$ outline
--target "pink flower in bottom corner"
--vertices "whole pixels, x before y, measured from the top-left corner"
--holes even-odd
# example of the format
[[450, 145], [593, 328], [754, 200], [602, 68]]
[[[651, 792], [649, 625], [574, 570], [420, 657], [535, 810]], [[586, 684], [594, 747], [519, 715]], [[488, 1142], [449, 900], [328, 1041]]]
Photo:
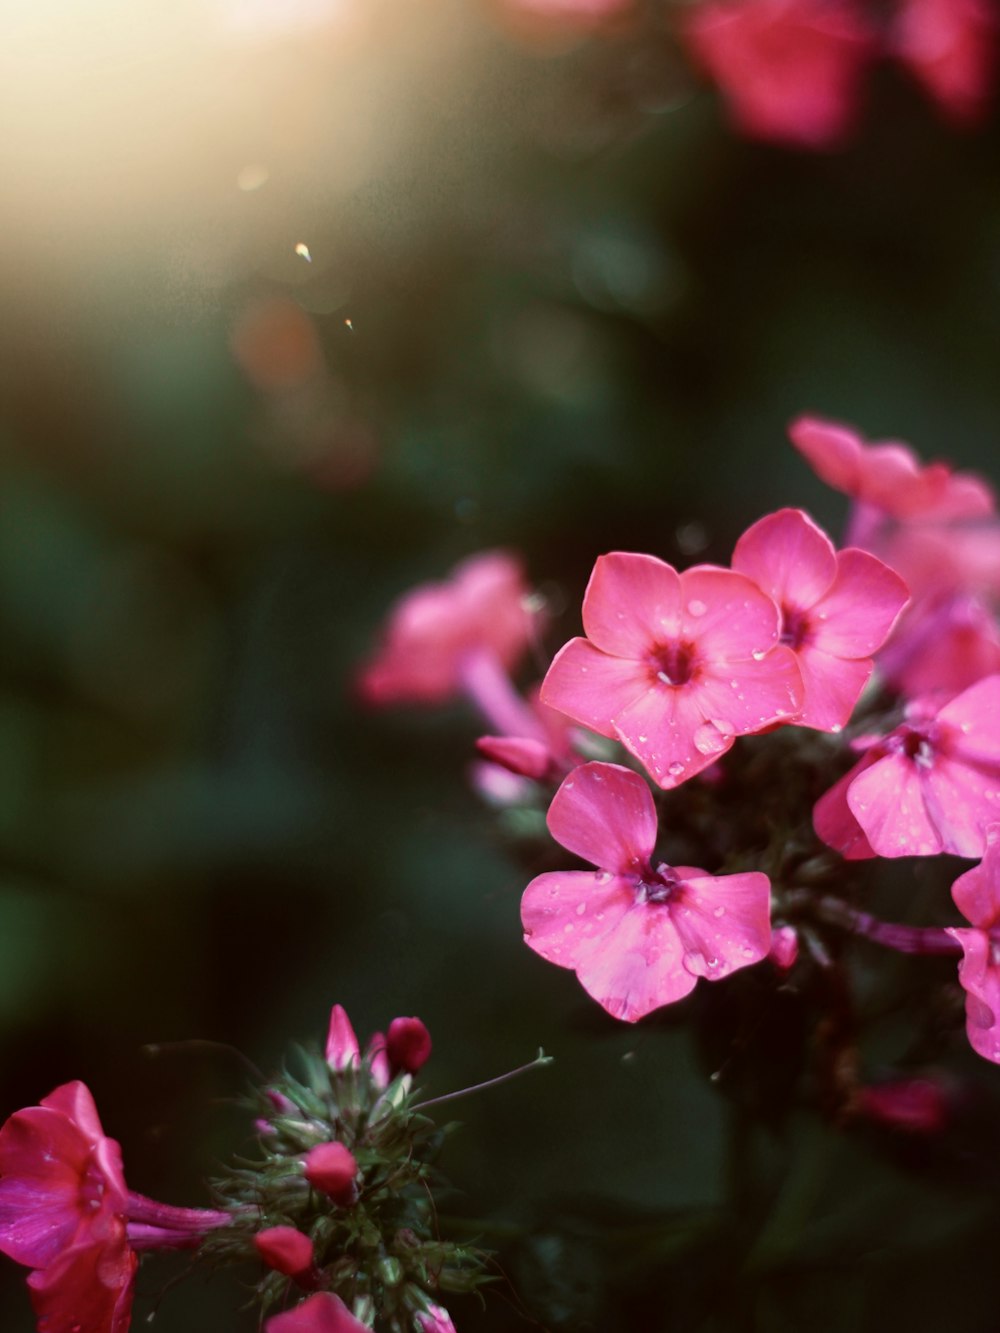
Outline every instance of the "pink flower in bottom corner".
[[90, 1229], [86, 1239], [72, 1245], [44, 1269], [33, 1271], [28, 1278], [28, 1286], [40, 1333], [128, 1333], [138, 1257], [128, 1244], [125, 1220], [104, 1211], [98, 1225]]
[[691, 8], [681, 31], [693, 55], [721, 88], [738, 129], [751, 137], [812, 148], [835, 147], [846, 138], [856, 117], [860, 76], [874, 51], [873, 34], [853, 0], [707, 0]]
[[548, 812], [548, 827], [559, 844], [599, 868], [595, 871], [561, 871], [539, 875], [525, 889], [521, 911], [526, 943], [546, 960], [574, 970], [585, 990], [612, 1015], [630, 1023], [689, 994], [700, 976], [713, 981], [767, 957], [771, 942], [769, 878], [760, 872], [715, 877], [698, 868], [652, 864], [657, 832], [656, 808], [646, 782], [635, 772], [613, 764], [590, 763], [575, 769], [558, 790]]
[[892, 37], [893, 53], [906, 64], [949, 119], [958, 126], [972, 126], [983, 118], [990, 101], [996, 62], [997, 13], [991, 0], [901, 0]]
[[587, 637], [570, 640], [556, 655], [542, 684], [543, 701], [610, 739], [619, 739], [645, 766], [659, 786], [671, 789], [706, 768], [732, 747], [736, 737], [761, 731], [773, 724], [795, 721], [802, 701], [802, 680], [793, 652], [779, 644], [780, 614], [773, 601], [744, 575], [705, 564], [679, 573], [667, 563], [647, 554], [614, 552], [597, 559], [583, 601], [583, 622]]
[[906, 722], [884, 738], [874, 742], [857, 765], [820, 799], [814, 810], [814, 827], [819, 837], [849, 859], [934, 855], [945, 852], [972, 858], [984, 855], [987, 829], [1000, 815], [1000, 674], [984, 678], [939, 709], [920, 702], [911, 705]]
[[837, 552], [827, 535], [800, 509], [784, 509], [760, 519], [738, 540], [732, 559], [733, 568], [754, 580], [778, 605], [782, 615], [781, 639], [796, 655], [806, 694], [797, 724], [835, 733], [845, 726], [873, 669], [873, 654], [881, 648], [909, 598], [907, 586], [896, 573], [875, 556], [853, 547]]
[[420, 1333], [456, 1333], [455, 1327], [448, 1312], [444, 1307], [431, 1303], [425, 1311], [418, 1312], [415, 1317]]
[[948, 932], [963, 948], [963, 959], [959, 966], [959, 980], [966, 993], [966, 1025], [969, 1042], [977, 1053], [994, 1063], [1000, 1063], [1000, 825], [992, 825], [989, 830], [985, 854], [981, 863], [958, 878], [952, 886], [952, 895], [956, 905], [970, 923], [971, 928], [949, 928]]
[[313, 1295], [294, 1308], [268, 1319], [265, 1324], [265, 1333], [371, 1333], [371, 1329], [352, 1314], [341, 1298], [331, 1293], [324, 1292]]

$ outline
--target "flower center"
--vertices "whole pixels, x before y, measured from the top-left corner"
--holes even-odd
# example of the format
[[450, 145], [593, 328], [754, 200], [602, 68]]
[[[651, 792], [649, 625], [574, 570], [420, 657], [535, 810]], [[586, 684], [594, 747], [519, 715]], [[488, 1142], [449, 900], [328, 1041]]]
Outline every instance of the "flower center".
[[807, 612], [799, 608], [787, 606], [783, 604], [781, 608], [782, 620], [782, 627], [780, 637], [780, 643], [788, 646], [797, 652], [808, 640], [811, 634], [811, 625]]
[[924, 768], [930, 768], [933, 764], [935, 753], [935, 748], [932, 737], [918, 730], [904, 726], [899, 743], [902, 753], [919, 767]]
[[686, 642], [675, 642], [657, 646], [650, 655], [650, 663], [659, 681], [670, 686], [681, 686], [689, 682], [694, 674], [696, 659], [694, 646]]
[[665, 864], [660, 864], [655, 871], [647, 867], [642, 876], [635, 881], [636, 902], [643, 903], [665, 904], [671, 900], [680, 881], [674, 870]]

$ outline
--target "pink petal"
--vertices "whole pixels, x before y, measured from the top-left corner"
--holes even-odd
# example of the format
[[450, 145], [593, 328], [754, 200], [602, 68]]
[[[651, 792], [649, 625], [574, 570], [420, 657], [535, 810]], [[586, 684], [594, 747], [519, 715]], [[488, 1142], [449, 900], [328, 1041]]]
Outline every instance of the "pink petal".
[[829, 655], [810, 645], [800, 649], [797, 656], [805, 692], [805, 701], [800, 715], [796, 720], [797, 724], [833, 733], [838, 732], [846, 725], [872, 672], [873, 666], [871, 659], [852, 661]]
[[357, 1067], [360, 1062], [360, 1049], [356, 1035], [344, 1008], [337, 1003], [331, 1010], [325, 1053], [325, 1059], [330, 1068], [339, 1071], [353, 1065]]
[[46, 1333], [128, 1333], [137, 1257], [127, 1244], [124, 1224], [118, 1219], [105, 1219], [104, 1237], [95, 1241], [80, 1241], [66, 1249], [44, 1269], [32, 1273], [27, 1279], [33, 1308], [38, 1318], [38, 1328]]
[[985, 853], [982, 862], [959, 877], [952, 886], [952, 896], [957, 907], [972, 925], [987, 930], [996, 925], [1000, 919], [1000, 835], [1000, 826], [993, 825], [990, 829]]
[[966, 992], [966, 1023], [968, 1039], [978, 1054], [995, 1063], [1000, 1063], [1000, 970], [994, 956], [994, 947], [989, 935], [979, 929], [949, 928], [948, 933], [962, 945], [964, 955], [958, 971], [959, 980]]
[[551, 834], [565, 848], [603, 870], [623, 875], [640, 873], [652, 854], [657, 834], [657, 816], [652, 796], [646, 783], [638, 774], [621, 766], [597, 762], [578, 765], [563, 782], [552, 800], [546, 819]]
[[653, 1010], [683, 998], [694, 988], [697, 977], [683, 966], [684, 950], [667, 904], [634, 904], [600, 938], [581, 951], [577, 964], [577, 977], [584, 988], [611, 1016], [633, 1023]]
[[595, 646], [618, 657], [644, 659], [658, 640], [676, 638], [680, 625], [680, 579], [672, 566], [650, 555], [616, 552], [598, 558], [586, 591], [583, 604], [583, 623], [587, 636]]
[[41, 1100], [41, 1105], [59, 1111], [75, 1124], [95, 1145], [105, 1137], [93, 1097], [86, 1085], [77, 1080], [60, 1086]]
[[354, 1316], [340, 1297], [328, 1292], [318, 1292], [292, 1309], [267, 1319], [265, 1323], [265, 1333], [371, 1333], [371, 1329]]
[[614, 719], [654, 688], [655, 677], [648, 666], [604, 653], [583, 638], [575, 638], [566, 644], [556, 655], [541, 686], [541, 697], [544, 703], [604, 736], [615, 739]]
[[749, 872], [718, 877], [703, 875], [684, 880], [669, 906], [685, 949], [684, 966], [688, 971], [711, 980], [718, 980], [732, 972], [760, 961], [768, 955], [771, 944], [770, 906], [770, 881], [764, 873]]
[[817, 474], [828, 486], [851, 495], [856, 495], [860, 478], [863, 445], [859, 434], [846, 425], [815, 417], [803, 416], [792, 422], [787, 430], [791, 441]]
[[924, 796], [930, 815], [939, 829], [943, 850], [960, 856], [983, 857], [986, 844], [985, 829], [1000, 816], [1000, 774], [985, 772], [939, 753], [925, 777]]
[[894, 34], [894, 53], [905, 62], [950, 119], [960, 127], [975, 124], [988, 110], [995, 62], [995, 39], [996, 13], [987, 0], [902, 0], [897, 16]]
[[593, 939], [603, 938], [635, 902], [636, 888], [635, 880], [586, 872], [553, 872], [539, 875], [529, 883], [522, 898], [521, 917], [525, 941], [531, 949], [548, 961], [563, 967], [576, 969], [581, 948]]
[[691, 685], [677, 687], [658, 683], [618, 715], [616, 722], [617, 734], [626, 748], [640, 760], [661, 788], [672, 788], [709, 766], [732, 746], [735, 733], [707, 721], [699, 692]]
[[750, 659], [754, 653], [765, 653], [778, 642], [780, 630], [780, 613], [771, 598], [742, 574], [706, 565], [692, 567], [681, 575], [682, 607], [682, 634], [696, 643], [698, 660], [714, 662]]
[[63, 1113], [48, 1107], [36, 1106], [14, 1113], [0, 1131], [0, 1250], [15, 1261], [33, 1267], [44, 1267], [71, 1242], [83, 1219], [81, 1192], [93, 1149], [89, 1139]]
[[847, 793], [847, 803], [877, 855], [891, 857], [938, 854], [943, 849], [941, 836], [929, 814], [924, 799], [924, 781], [915, 763], [900, 754], [892, 753], [877, 761], [854, 778]]
[[814, 646], [831, 655], [846, 658], [869, 658], [882, 647], [909, 599], [908, 587], [895, 572], [873, 555], [855, 548], [849, 548], [838, 553], [836, 578], [826, 595], [815, 605], [811, 619]]
[[993, 769], [1000, 767], [1000, 675], [993, 675], [976, 682], [938, 712], [938, 721], [947, 725], [950, 730], [948, 750], [968, 763], [975, 763]]
[[847, 796], [851, 786], [859, 774], [876, 762], [882, 752], [869, 753], [820, 798], [813, 810], [813, 823], [816, 834], [824, 843], [838, 851], [847, 860], [870, 859], [876, 855], [848, 803]]
[[[753, 734], [775, 723], [797, 720], [804, 694], [801, 675], [795, 654], [786, 646], [778, 646], [757, 660], [737, 661], [710, 665], [703, 669], [692, 691], [703, 717], [730, 724], [733, 735]], [[731, 728], [722, 726], [724, 732]]]
[[803, 609], [811, 608], [830, 587], [837, 573], [837, 557], [832, 543], [823, 531], [801, 510], [787, 508], [766, 516], [750, 527], [737, 542], [732, 559], [733, 568], [751, 579], [779, 605]]
[[477, 739], [476, 748], [480, 755], [512, 773], [538, 781], [547, 775], [553, 762], [553, 757], [547, 744], [530, 738], [517, 738], [497, 736], [484, 736]]

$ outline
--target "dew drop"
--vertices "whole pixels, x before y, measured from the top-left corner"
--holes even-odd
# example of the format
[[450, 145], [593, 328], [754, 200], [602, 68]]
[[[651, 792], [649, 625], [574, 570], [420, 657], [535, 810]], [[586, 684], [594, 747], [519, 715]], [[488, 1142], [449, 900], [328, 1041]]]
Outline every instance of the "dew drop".
[[754, 650], [752, 653], [752, 657], [754, 661], [762, 661], [767, 655], [767, 650]]
[[694, 598], [687, 605], [687, 609], [689, 614], [694, 617], [699, 617], [705, 614], [707, 607], [703, 601]]
[[580, 916], [584, 915], [586, 911], [586, 905], [583, 901], [577, 905], [576, 910], [576, 914]]
[[716, 907], [713, 911], [713, 916], [717, 918], [722, 918], [725, 914], [725, 907], [721, 905]]
[[676, 778], [680, 777], [684, 771], [684, 765], [678, 761], [670, 764], [667, 770], [668, 773], [671, 777]]
[[648, 742], [648, 736], [644, 735], [639, 735], [637, 738], [638, 742], [644, 744]]

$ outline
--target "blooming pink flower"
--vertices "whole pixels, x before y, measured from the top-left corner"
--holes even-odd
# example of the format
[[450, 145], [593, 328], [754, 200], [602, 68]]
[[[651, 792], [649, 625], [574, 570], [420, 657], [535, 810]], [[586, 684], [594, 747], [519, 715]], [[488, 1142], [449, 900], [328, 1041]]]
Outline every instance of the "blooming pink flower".
[[691, 8], [681, 31], [693, 54], [721, 88], [737, 127], [748, 136], [812, 148], [834, 147], [846, 137], [853, 123], [857, 106], [859, 76], [873, 53], [873, 35], [853, 0], [707, 0]]
[[391, 1021], [386, 1035], [385, 1048], [390, 1065], [394, 1070], [414, 1074], [425, 1064], [431, 1053], [432, 1046], [430, 1034], [422, 1021], [415, 1017], [399, 1017]]
[[293, 1309], [271, 1317], [265, 1322], [265, 1333], [371, 1333], [370, 1328], [352, 1314], [340, 1297], [328, 1292], [320, 1292], [311, 1296]]
[[893, 51], [912, 71], [949, 119], [960, 126], [977, 123], [987, 110], [993, 83], [997, 16], [991, 0], [901, 0], [892, 37]]
[[483, 654], [503, 668], [512, 668], [533, 636], [533, 622], [528, 589], [519, 560], [505, 551], [488, 551], [460, 563], [445, 582], [420, 585], [405, 595], [392, 609], [379, 651], [363, 670], [360, 680], [361, 693], [369, 702], [381, 705], [399, 701], [440, 702], [468, 687], [465, 678], [471, 659]]
[[771, 943], [768, 877], [758, 871], [715, 878], [699, 868], [652, 864], [658, 824], [649, 786], [637, 773], [616, 765], [589, 763], [574, 770], [557, 791], [548, 813], [548, 827], [559, 844], [598, 867], [597, 871], [562, 871], [543, 874], [530, 881], [522, 899], [522, 921], [527, 945], [548, 961], [574, 970], [585, 990], [613, 1016], [631, 1022], [690, 993], [701, 975], [712, 981], [766, 957]]
[[923, 466], [908, 445], [897, 442], [867, 443], [852, 427], [820, 418], [803, 416], [790, 424], [789, 437], [823, 481], [862, 503], [893, 517], [939, 521], [980, 517], [994, 513], [994, 494], [986, 482], [971, 474], [953, 472], [949, 465], [938, 461]]
[[950, 853], [971, 858], [984, 855], [986, 828], [1000, 815], [1000, 675], [992, 675], [976, 683], [935, 712], [927, 701], [910, 705], [907, 721], [888, 736], [874, 741], [859, 763], [819, 800], [814, 811], [814, 826], [819, 837], [850, 859]]
[[966, 993], [967, 1036], [974, 1050], [988, 1060], [1000, 1064], [1000, 826], [992, 825], [989, 832], [982, 862], [959, 877], [952, 886], [954, 902], [973, 928], [950, 928], [948, 933], [962, 945], [963, 959], [959, 966], [959, 980]]
[[304, 1173], [310, 1184], [325, 1193], [337, 1203], [343, 1205], [350, 1204], [356, 1196], [355, 1182], [358, 1172], [358, 1165], [352, 1153], [341, 1142], [333, 1141], [317, 1145], [306, 1155]]
[[276, 1271], [293, 1278], [311, 1269], [314, 1259], [314, 1250], [312, 1240], [296, 1228], [288, 1226], [277, 1226], [264, 1229], [254, 1235], [254, 1244], [263, 1262]]
[[800, 710], [803, 688], [794, 653], [779, 644], [780, 614], [772, 600], [741, 574], [703, 564], [678, 575], [672, 566], [646, 554], [612, 553], [598, 558], [583, 601], [583, 624], [588, 637], [572, 639], [556, 656], [542, 685], [542, 700], [603, 735], [621, 740], [664, 788], [673, 787], [703, 769], [731, 747], [735, 737], [763, 730], [774, 722], [793, 721]]
[[847, 722], [873, 668], [872, 655], [881, 648], [909, 597], [905, 583], [889, 568], [868, 552], [852, 548], [837, 552], [826, 534], [800, 509], [783, 509], [758, 521], [737, 541], [732, 568], [754, 580], [779, 606], [782, 618], [781, 639], [796, 655], [806, 694], [797, 723], [826, 731], [839, 731]]
[[444, 1307], [431, 1303], [426, 1310], [417, 1313], [416, 1317], [421, 1333], [456, 1333], [455, 1327], [448, 1312]]

